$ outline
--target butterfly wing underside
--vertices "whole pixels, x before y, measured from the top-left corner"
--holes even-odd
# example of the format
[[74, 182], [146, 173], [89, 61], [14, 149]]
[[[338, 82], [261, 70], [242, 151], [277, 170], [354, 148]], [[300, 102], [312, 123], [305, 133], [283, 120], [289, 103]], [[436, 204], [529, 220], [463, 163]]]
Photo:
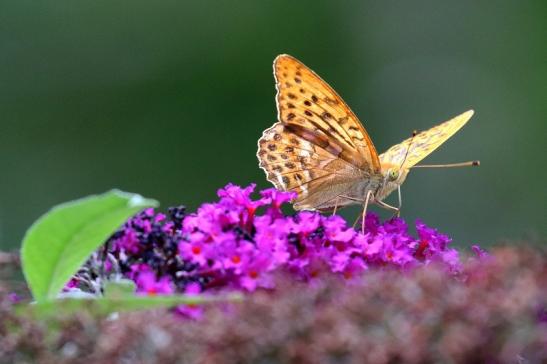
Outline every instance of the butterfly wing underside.
[[296, 209], [325, 209], [354, 202], [341, 199], [337, 196], [351, 194], [359, 182], [377, 176], [381, 173], [380, 161], [374, 146], [364, 128], [355, 115], [331, 87], [312, 71], [293, 57], [281, 54], [274, 62], [274, 75], [276, 80], [277, 96], [278, 122], [264, 132], [259, 141], [258, 155], [260, 166], [266, 173], [267, 179], [281, 190], [298, 192], [298, 197], [294, 205]]
[[328, 209], [335, 205], [342, 206], [353, 201], [335, 201], [339, 195], [345, 195], [362, 177], [358, 169], [346, 161], [336, 158], [326, 150], [287, 130], [283, 123], [279, 122], [263, 132], [259, 142], [258, 157], [260, 161], [259, 166], [265, 171], [267, 179], [279, 190], [296, 192], [298, 196], [294, 204], [295, 209], [302, 210]]
[[408, 169], [415, 165], [440, 146], [466, 124], [473, 114], [473, 110], [469, 110], [447, 121], [425, 131], [419, 133], [413, 137], [407, 139], [402, 142], [391, 147], [384, 153], [380, 155], [380, 160], [383, 168], [398, 168], [402, 170]]

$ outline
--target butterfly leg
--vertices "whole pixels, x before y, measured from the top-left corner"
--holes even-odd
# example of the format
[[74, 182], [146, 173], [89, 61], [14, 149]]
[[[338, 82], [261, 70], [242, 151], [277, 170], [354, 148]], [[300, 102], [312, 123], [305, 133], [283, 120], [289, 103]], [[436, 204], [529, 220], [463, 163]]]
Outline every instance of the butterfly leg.
[[402, 206], [402, 198], [401, 191], [401, 187], [399, 184], [398, 189], [398, 202], [399, 202], [396, 214], [394, 214], [398, 217], [400, 217], [400, 213]]
[[392, 206], [382, 201], [375, 201], [377, 205], [381, 207], [394, 212], [395, 214], [395, 215], [399, 216], [400, 212], [400, 208]]
[[364, 203], [364, 207], [363, 208], [361, 224], [362, 224], [361, 229], [361, 233], [364, 234], [365, 226], [366, 213], [370, 199], [373, 195], [373, 192], [369, 190], [367, 193]]
[[332, 215], [333, 217], [336, 214], [337, 210], [339, 197], [336, 197], [334, 209]]
[[352, 228], [356, 229], [355, 228], [355, 227], [358, 221], [359, 221], [361, 217], [361, 213], [359, 213], [352, 226]]

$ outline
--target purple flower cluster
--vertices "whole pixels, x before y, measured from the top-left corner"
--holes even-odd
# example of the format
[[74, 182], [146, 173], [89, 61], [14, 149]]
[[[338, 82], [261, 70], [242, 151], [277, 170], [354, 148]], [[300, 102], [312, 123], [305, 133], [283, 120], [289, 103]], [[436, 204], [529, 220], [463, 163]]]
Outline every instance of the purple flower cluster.
[[169, 217], [150, 208], [132, 218], [108, 241], [108, 255], [114, 258], [106, 262], [107, 272], [115, 265], [118, 272], [136, 282], [139, 292], [146, 294], [169, 294], [174, 292], [197, 293], [210, 289], [223, 289], [253, 291], [260, 287], [273, 288], [273, 273], [282, 270], [293, 273], [297, 278], [307, 280], [313, 279], [322, 272], [330, 272], [348, 279], [356, 277], [371, 267], [406, 269], [436, 261], [454, 273], [460, 269], [458, 251], [448, 248], [450, 238], [418, 221], [416, 225], [418, 239], [410, 235], [405, 221], [397, 217], [382, 223], [376, 214], [369, 213], [366, 218], [365, 235], [348, 226], [341, 216], [323, 216], [318, 213], [305, 211], [288, 217], [282, 213], [281, 206], [294, 198], [295, 194], [269, 189], [261, 191], [258, 199], [251, 198], [255, 185], [243, 188], [230, 184], [218, 191], [219, 201], [215, 203], [204, 203], [194, 214], [185, 214], [184, 207], [170, 208]]

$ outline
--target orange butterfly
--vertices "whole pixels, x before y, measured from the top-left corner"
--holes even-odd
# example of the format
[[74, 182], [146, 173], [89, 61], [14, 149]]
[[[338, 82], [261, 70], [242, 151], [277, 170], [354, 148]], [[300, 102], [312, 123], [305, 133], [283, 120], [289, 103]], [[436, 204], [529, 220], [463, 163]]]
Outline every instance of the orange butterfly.
[[[273, 65], [277, 91], [278, 122], [264, 132], [258, 143], [259, 166], [265, 171], [267, 178], [279, 190], [298, 192], [293, 207], [298, 210], [332, 210], [352, 204], [360, 204], [364, 206], [362, 227], [368, 203], [374, 203], [399, 214], [401, 203], [400, 187], [411, 168], [433, 151], [460, 129], [474, 115], [471, 110], [426, 131], [414, 135], [379, 156], [369, 136], [360, 121], [337, 93], [322, 79], [298, 60], [288, 55], [279, 55]], [[399, 207], [394, 207], [382, 201], [397, 188], [399, 192]], [[478, 165], [478, 161], [443, 166], [457, 166]]]

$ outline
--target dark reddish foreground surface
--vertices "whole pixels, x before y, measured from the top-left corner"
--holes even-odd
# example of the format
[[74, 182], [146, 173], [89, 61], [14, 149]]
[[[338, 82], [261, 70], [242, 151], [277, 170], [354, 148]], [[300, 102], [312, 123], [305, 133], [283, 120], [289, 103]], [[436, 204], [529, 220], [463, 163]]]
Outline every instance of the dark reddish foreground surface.
[[377, 269], [367, 272], [362, 279], [349, 284], [337, 276], [304, 283], [295, 281], [293, 276], [277, 275], [275, 291], [258, 290], [248, 295], [243, 303], [207, 307], [201, 319], [195, 321], [184, 319], [166, 310], [122, 314], [116, 319], [96, 318], [87, 313], [41, 321], [14, 315], [12, 286], [8, 280], [0, 281], [0, 362], [5, 363], [310, 363], [424, 363], [446, 362], [467, 363], [538, 363], [547, 361], [547, 262], [545, 254], [536, 250], [515, 247], [494, 249], [489, 257], [466, 260], [462, 273], [455, 277], [432, 264], [406, 272]]

